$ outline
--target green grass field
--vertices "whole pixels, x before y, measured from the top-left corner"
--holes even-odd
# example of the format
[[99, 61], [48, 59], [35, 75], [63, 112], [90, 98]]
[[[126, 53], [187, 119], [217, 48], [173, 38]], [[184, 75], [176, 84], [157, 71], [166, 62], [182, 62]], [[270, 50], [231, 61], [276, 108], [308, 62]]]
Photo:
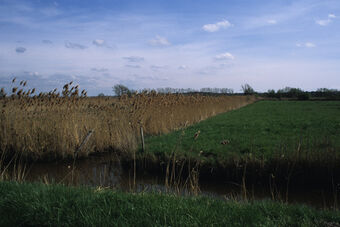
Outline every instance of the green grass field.
[[102, 190], [80, 187], [67, 187], [59, 185], [29, 184], [21, 184], [13, 182], [0, 182], [0, 226], [110, 226], [337, 226], [340, 222], [340, 212], [325, 210], [317, 210], [306, 206], [290, 205], [269, 201], [246, 202], [217, 200], [206, 197], [181, 197], [173, 195], [167, 195], [156, 193], [125, 193], [108, 190]]
[[[334, 101], [261, 101], [236, 110], [221, 114], [189, 127], [182, 131], [176, 131], [165, 135], [157, 136], [153, 136], [146, 138], [146, 153], [150, 155], [162, 156], [171, 154], [174, 151], [178, 156], [194, 158], [213, 162], [217, 160], [240, 159], [247, 157], [251, 157], [254, 159], [269, 160], [275, 158], [283, 158], [295, 156], [297, 152], [303, 154], [306, 159], [314, 159], [335, 158], [340, 152], [340, 102]], [[194, 140], [194, 134], [200, 131], [199, 136]]]

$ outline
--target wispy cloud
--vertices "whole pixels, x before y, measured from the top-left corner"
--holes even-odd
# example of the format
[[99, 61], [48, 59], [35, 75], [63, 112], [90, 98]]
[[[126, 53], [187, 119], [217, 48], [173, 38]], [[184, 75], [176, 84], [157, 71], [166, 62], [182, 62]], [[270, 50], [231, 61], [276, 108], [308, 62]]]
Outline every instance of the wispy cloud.
[[277, 21], [273, 19], [271, 19], [267, 21], [267, 23], [273, 25], [277, 24]]
[[326, 26], [330, 24], [336, 16], [333, 14], [329, 14], [328, 17], [328, 19], [316, 20], [315, 23], [321, 26]]
[[25, 71], [24, 74], [26, 74], [30, 76], [34, 76], [37, 77], [42, 75], [38, 72], [33, 72]]
[[80, 49], [82, 50], [87, 48], [86, 46], [76, 43], [74, 43], [66, 41], [65, 43], [65, 47], [71, 49]]
[[171, 43], [164, 37], [158, 35], [153, 39], [149, 40], [149, 44], [153, 46], [169, 46]]
[[24, 53], [26, 50], [26, 48], [22, 47], [18, 47], [14, 50], [18, 53]]
[[129, 62], [136, 63], [145, 61], [144, 60], [144, 58], [143, 57], [135, 56], [130, 56], [128, 57], [123, 57], [123, 59], [127, 60]]
[[149, 67], [153, 70], [158, 70], [165, 69], [168, 67], [166, 66], [156, 65], [152, 65]]
[[225, 29], [229, 27], [233, 26], [228, 20], [224, 20], [219, 22], [218, 22], [214, 24], [209, 24], [203, 25], [202, 29], [205, 31], [210, 32], [216, 32], [220, 30], [221, 29]]
[[222, 60], [234, 60], [235, 58], [231, 53], [227, 52], [225, 53], [223, 53], [215, 56], [214, 59], [219, 61]]
[[129, 64], [125, 65], [125, 67], [130, 68], [135, 68], [133, 69], [141, 68], [141, 66], [140, 65], [136, 65]]
[[304, 43], [297, 43], [296, 45], [297, 47], [301, 47], [312, 48], [317, 46], [313, 43], [311, 42], [308, 42]]
[[326, 26], [333, 21], [329, 19], [325, 19], [327, 20], [316, 20], [315, 23], [321, 26]]
[[110, 71], [106, 68], [91, 68], [91, 71], [98, 72], [107, 72]]
[[96, 39], [92, 41], [92, 44], [98, 47], [104, 47], [110, 49], [114, 49], [114, 47], [113, 47], [106, 42], [105, 40], [101, 39]]
[[313, 43], [309, 42], [308, 42], [306, 44], [305, 42], [305, 46], [308, 48], [312, 48], [317, 46]]
[[178, 68], [178, 69], [183, 70], [189, 69], [188, 68], [188, 66], [184, 65], [180, 65]]
[[105, 45], [105, 41], [100, 39], [95, 39], [95, 41], [94, 39], [92, 43], [96, 46], [104, 46]]
[[54, 43], [50, 40], [42, 40], [42, 43], [45, 44], [52, 44]]

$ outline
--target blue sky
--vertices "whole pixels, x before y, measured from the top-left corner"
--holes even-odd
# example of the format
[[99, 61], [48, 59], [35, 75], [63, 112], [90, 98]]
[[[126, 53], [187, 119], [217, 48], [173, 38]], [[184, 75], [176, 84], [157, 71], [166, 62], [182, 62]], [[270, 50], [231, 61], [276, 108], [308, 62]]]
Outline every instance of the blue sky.
[[74, 81], [93, 95], [100, 93], [112, 94], [112, 86], [121, 83], [133, 89], [169, 87], [198, 89], [204, 87], [233, 88], [235, 92], [240, 91], [242, 84], [249, 83], [256, 91], [266, 91], [270, 89], [278, 89], [288, 86], [311, 90], [323, 87], [340, 89], [340, 0], [308, 0], [281, 1], [239, 0], [231, 1], [175, 0], [171, 1], [159, 0], [90, 1], [84, 0], [52, 0], [0, 0], [0, 87], [10, 87], [11, 77], [28, 80], [29, 85], [44, 91], [62, 87], [65, 82]]

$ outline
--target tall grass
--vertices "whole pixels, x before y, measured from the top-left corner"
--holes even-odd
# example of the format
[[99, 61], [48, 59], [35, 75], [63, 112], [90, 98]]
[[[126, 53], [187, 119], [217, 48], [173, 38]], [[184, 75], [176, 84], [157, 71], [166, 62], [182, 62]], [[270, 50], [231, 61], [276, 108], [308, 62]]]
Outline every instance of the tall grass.
[[72, 158], [90, 131], [95, 131], [84, 148], [79, 152], [78, 156], [85, 156], [93, 152], [98, 152], [118, 150], [130, 155], [137, 147], [141, 126], [146, 134], [161, 134], [193, 124], [216, 114], [241, 107], [255, 101], [255, 97], [237, 96], [221, 96], [217, 97], [197, 95], [169, 94], [159, 94], [155, 92], [146, 92], [129, 96], [124, 95], [119, 98], [111, 97], [104, 97], [88, 98], [84, 89], [80, 94], [78, 85], [72, 86], [72, 82], [65, 85], [60, 93], [56, 89], [47, 93], [35, 94], [35, 88], [28, 88], [27, 81], [21, 81], [17, 86], [14, 79], [12, 87], [12, 94], [0, 100], [0, 152], [10, 156], [16, 152], [31, 159], [43, 159]]
[[72, 226], [76, 225], [87, 226], [339, 226], [340, 220], [340, 215], [338, 211], [324, 210], [317, 210], [309, 207], [298, 205], [290, 205], [269, 201], [257, 201], [249, 202], [230, 200], [226, 201], [212, 199], [208, 197], [181, 197], [156, 193], [122, 193], [100, 188], [96, 189], [80, 187], [76, 188], [57, 185], [27, 184], [20, 184], [13, 182], [0, 182], [0, 194], [5, 196], [0, 196], [0, 226], [39, 226], [43, 225], [54, 226]]

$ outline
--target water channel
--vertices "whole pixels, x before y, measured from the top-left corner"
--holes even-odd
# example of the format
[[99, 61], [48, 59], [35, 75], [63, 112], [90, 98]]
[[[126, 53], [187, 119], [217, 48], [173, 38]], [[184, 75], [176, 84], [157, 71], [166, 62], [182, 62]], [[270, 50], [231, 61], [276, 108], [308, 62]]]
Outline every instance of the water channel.
[[[150, 173], [146, 171], [137, 171], [135, 181], [134, 180], [134, 171], [131, 169], [124, 168], [115, 155], [111, 154], [104, 154], [106, 155], [94, 156], [85, 159], [77, 160], [76, 162], [68, 161], [48, 162], [50, 163], [41, 162], [37, 162], [26, 166], [26, 173], [25, 180], [32, 182], [59, 183], [70, 185], [81, 185], [97, 187], [106, 187], [123, 191], [128, 191], [135, 190], [139, 192], [144, 191], [175, 192], [183, 195], [187, 195], [191, 193], [187, 188], [181, 186], [174, 188], [165, 186], [165, 174], [160, 174]], [[288, 199], [288, 203], [296, 203], [310, 205], [319, 208], [331, 208], [337, 205], [338, 198], [336, 198], [338, 192], [333, 190], [327, 190], [319, 187], [317, 188], [302, 188], [289, 190]], [[244, 199], [244, 188], [240, 184], [223, 179], [224, 180], [199, 180], [199, 194], [212, 197], [219, 199]], [[285, 188], [278, 189], [274, 192], [268, 185], [257, 185], [255, 186], [247, 186], [247, 199], [255, 199], [255, 200], [275, 198], [285, 202]]]

